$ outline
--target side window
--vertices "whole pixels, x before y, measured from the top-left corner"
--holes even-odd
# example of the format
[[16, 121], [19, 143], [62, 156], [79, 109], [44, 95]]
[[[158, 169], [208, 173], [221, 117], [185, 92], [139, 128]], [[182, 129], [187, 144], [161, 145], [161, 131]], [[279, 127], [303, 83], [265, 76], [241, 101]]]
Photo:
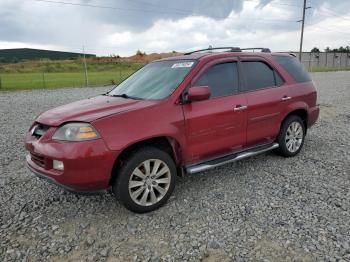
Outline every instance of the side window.
[[246, 61], [242, 63], [243, 71], [245, 76], [246, 84], [246, 88], [245, 86], [246, 91], [262, 89], [269, 87], [278, 86], [282, 85], [283, 81], [279, 75], [269, 66], [266, 63], [257, 61]]
[[304, 69], [303, 65], [294, 57], [288, 56], [274, 55], [275, 60], [293, 77], [295, 81], [300, 82], [312, 81], [309, 75]]
[[278, 74], [275, 70], [274, 74], [275, 72], [275, 76], [276, 86], [282, 86], [284, 83], [284, 81], [279, 74], [279, 72]]
[[229, 62], [227, 63], [217, 64], [211, 67], [204, 72], [195, 83], [195, 86], [209, 86], [211, 93], [211, 98], [219, 97], [224, 96], [230, 95], [238, 92], [239, 81], [238, 80], [238, 70], [236, 62]]

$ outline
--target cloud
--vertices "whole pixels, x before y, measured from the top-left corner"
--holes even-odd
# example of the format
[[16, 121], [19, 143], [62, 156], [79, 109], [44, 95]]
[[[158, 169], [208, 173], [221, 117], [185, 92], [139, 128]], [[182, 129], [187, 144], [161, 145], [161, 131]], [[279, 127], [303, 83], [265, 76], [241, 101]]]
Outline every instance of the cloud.
[[[241, 12], [243, 5], [243, 0], [218, 0], [214, 1], [210, 0], [175, 0], [177, 1], [169, 0], [162, 1], [158, 0], [123, 0], [109, 1], [84, 0], [81, 2], [92, 6], [88, 7], [83, 7], [87, 15], [95, 18], [104, 23], [117, 26], [120, 28], [129, 29], [135, 31], [139, 31], [148, 28], [157, 21], [161, 19], [170, 19], [175, 20], [190, 16], [203, 16], [213, 18], [219, 20], [224, 19], [232, 12]], [[95, 8], [89, 8], [93, 6]]]
[[[210, 46], [265, 46], [277, 50], [294, 50], [298, 49], [300, 30], [300, 23], [295, 22], [301, 18], [301, 3], [281, 1], [259, 0], [236, 1], [232, 0], [176, 0], [106, 0], [102, 1], [94, 0], [61, 0], [68, 2], [93, 5], [89, 7], [48, 3], [31, 0], [24, 1], [18, 0], [0, 0], [0, 48], [13, 46], [42, 47], [71, 51], [81, 51], [84, 44], [87, 51], [101, 55], [115, 54], [124, 55], [132, 55], [139, 49], [147, 52], [184, 51]], [[335, 47], [349, 43], [350, 36], [347, 32], [350, 19], [349, 13], [350, 1], [311, 0], [307, 1], [313, 8], [307, 11], [304, 48], [309, 49], [318, 45], [321, 49], [327, 46]], [[106, 6], [114, 7], [115, 9], [101, 8]]]

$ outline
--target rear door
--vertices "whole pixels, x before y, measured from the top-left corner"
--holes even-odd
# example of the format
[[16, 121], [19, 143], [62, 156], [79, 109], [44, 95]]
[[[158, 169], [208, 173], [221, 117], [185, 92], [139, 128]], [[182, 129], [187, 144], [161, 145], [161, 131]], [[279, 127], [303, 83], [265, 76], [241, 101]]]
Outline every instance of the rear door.
[[247, 101], [247, 147], [259, 144], [263, 144], [273, 142], [278, 133], [280, 128], [280, 119], [281, 115], [285, 109], [290, 97], [288, 86], [284, 85], [284, 81], [278, 73], [265, 59], [258, 57], [241, 58], [241, 67], [244, 78], [243, 92], [245, 93]]
[[216, 62], [205, 67], [194, 79], [191, 86], [209, 86], [211, 93], [211, 97], [207, 100], [188, 103], [183, 105], [185, 119], [188, 154], [192, 162], [196, 162], [241, 149], [245, 146], [246, 136], [246, 110], [236, 110], [233, 108], [247, 105], [246, 104], [245, 94], [239, 94], [239, 89], [238, 64], [236, 60]]

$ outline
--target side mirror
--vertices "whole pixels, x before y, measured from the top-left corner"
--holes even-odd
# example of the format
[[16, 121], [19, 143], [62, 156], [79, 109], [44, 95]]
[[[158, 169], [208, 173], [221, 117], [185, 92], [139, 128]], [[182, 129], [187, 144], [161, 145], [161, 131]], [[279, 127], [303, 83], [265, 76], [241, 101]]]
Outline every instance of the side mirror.
[[211, 95], [210, 88], [207, 86], [196, 86], [189, 88], [188, 93], [188, 101], [192, 102], [195, 101], [200, 101], [209, 99], [209, 98]]

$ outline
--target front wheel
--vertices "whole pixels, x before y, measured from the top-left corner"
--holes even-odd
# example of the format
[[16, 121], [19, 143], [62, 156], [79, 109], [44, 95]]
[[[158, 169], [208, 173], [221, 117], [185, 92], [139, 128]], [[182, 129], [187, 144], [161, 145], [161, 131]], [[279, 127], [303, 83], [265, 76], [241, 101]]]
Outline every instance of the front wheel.
[[300, 117], [295, 115], [291, 115], [283, 122], [277, 141], [279, 143], [279, 147], [277, 150], [280, 155], [287, 157], [291, 157], [297, 155], [301, 150], [303, 146], [306, 132], [305, 131], [305, 127], [303, 122]]
[[167, 153], [157, 148], [147, 147], [139, 149], [133, 153], [123, 162], [118, 171], [118, 176], [113, 186], [113, 192], [126, 208], [137, 213], [143, 213], [152, 211], [158, 208], [166, 202], [174, 190], [176, 174], [176, 167], [172, 158]]

